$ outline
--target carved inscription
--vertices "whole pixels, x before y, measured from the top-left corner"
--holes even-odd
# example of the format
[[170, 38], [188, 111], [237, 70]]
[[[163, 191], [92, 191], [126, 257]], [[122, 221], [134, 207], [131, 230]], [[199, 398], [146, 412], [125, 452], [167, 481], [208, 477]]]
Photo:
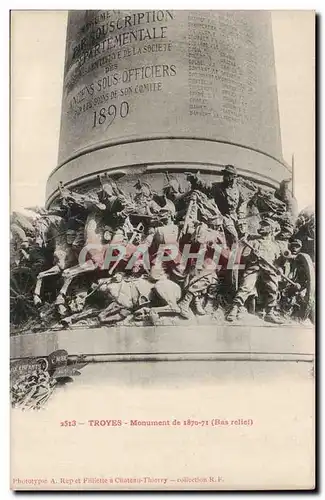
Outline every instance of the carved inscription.
[[[244, 124], [249, 118], [248, 107], [249, 96], [255, 91], [257, 62], [254, 36], [251, 25], [246, 19], [245, 14], [238, 12], [221, 12], [216, 16], [208, 11], [191, 11], [188, 16], [188, 45], [189, 75], [189, 91], [190, 95], [189, 112], [191, 116], [201, 116], [213, 119], [217, 118], [231, 122]], [[245, 55], [245, 66], [239, 63]]]
[[[149, 92], [159, 92], [163, 90], [165, 80], [177, 74], [177, 68], [175, 64], [154, 63], [158, 60], [152, 57], [154, 64], [143, 64], [143, 57], [150, 54], [172, 52], [172, 41], [168, 39], [168, 25], [175, 18], [171, 11], [140, 11], [101, 11], [96, 15], [90, 10], [89, 19], [80, 29], [71, 47], [66, 69], [65, 87], [67, 94], [67, 113], [75, 120], [87, 111], [87, 121], [89, 128], [108, 127], [117, 119], [124, 119], [131, 113], [136, 97], [143, 96]], [[130, 63], [125, 64], [125, 59], [134, 61], [134, 65]], [[84, 83], [81, 87], [80, 81]]]

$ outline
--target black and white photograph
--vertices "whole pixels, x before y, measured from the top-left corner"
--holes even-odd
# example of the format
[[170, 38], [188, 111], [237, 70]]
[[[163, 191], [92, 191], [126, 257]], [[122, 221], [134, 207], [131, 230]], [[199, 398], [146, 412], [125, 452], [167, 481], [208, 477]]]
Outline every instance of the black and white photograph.
[[311, 490], [315, 488], [315, 306], [316, 294], [315, 181], [315, 10], [12, 10], [10, 19], [11, 51], [10, 346], [11, 456], [10, 486], [12, 490], [170, 490]]

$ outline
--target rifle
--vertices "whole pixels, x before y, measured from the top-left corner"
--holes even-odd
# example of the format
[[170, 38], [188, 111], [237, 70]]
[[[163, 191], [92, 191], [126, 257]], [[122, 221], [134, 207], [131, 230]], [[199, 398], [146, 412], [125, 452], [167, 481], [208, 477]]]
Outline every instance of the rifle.
[[193, 207], [196, 203], [196, 196], [198, 196], [194, 193], [192, 193], [191, 196], [184, 221], [184, 224], [179, 237], [180, 238], [185, 234], [189, 225], [189, 222], [191, 218], [191, 214]]
[[266, 259], [259, 254], [254, 248], [253, 246], [249, 244], [245, 238], [240, 240], [244, 245], [251, 249], [252, 253], [257, 257], [257, 259], [263, 262], [272, 270], [278, 274], [286, 281], [293, 286], [300, 289], [300, 285], [296, 283], [282, 273], [279, 268], [278, 268], [272, 264]]

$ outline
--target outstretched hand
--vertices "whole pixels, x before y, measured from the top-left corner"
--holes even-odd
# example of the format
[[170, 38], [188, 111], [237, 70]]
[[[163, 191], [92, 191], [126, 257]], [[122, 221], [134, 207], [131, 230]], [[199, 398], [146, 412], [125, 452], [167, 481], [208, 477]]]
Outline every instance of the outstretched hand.
[[199, 172], [188, 172], [187, 175], [187, 181], [188, 181], [192, 184], [196, 184], [199, 179]]

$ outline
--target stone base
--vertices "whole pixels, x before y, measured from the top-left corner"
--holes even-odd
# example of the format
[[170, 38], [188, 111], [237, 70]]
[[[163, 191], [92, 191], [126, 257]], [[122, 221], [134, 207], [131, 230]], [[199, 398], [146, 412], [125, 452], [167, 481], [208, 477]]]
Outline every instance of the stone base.
[[85, 328], [14, 336], [10, 338], [11, 359], [46, 356], [57, 349], [66, 349], [70, 356], [82, 354], [87, 356], [87, 361], [167, 361], [190, 360], [228, 360], [313, 361], [315, 350], [315, 332], [312, 326], [295, 325], [289, 326], [274, 326], [210, 325], [199, 328], [195, 326], [145, 327]]

